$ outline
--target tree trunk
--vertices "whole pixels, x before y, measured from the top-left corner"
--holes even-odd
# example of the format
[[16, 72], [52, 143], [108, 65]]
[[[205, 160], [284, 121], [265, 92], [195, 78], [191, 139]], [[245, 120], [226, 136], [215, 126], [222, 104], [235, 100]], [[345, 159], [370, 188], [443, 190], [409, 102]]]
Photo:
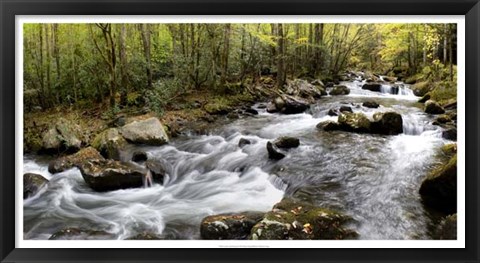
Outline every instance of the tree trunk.
[[120, 25], [119, 46], [120, 70], [121, 78], [120, 104], [120, 105], [125, 106], [127, 105], [128, 83], [127, 68], [128, 60], [127, 62], [126, 43], [126, 27], [125, 23]]
[[231, 24], [225, 24], [224, 33], [223, 49], [222, 60], [222, 68], [221, 75], [220, 86], [222, 90], [225, 90], [225, 85], [228, 72], [228, 66], [229, 52], [230, 38], [231, 28]]
[[151, 40], [150, 25], [148, 24], [141, 24], [140, 26], [142, 41], [146, 63], [147, 84], [147, 86], [150, 90], [152, 87], [152, 79], [151, 58]]
[[284, 85], [286, 78], [285, 66], [284, 59], [284, 52], [285, 50], [284, 43], [283, 26], [280, 22], [280, 24], [277, 24], [278, 41], [277, 48], [278, 46], [277, 55], [277, 87], [278, 89], [282, 89]]

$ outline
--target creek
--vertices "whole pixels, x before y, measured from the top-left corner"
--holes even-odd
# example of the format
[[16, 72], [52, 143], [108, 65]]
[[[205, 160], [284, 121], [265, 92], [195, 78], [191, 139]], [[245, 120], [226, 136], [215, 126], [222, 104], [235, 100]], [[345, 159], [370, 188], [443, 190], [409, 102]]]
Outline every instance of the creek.
[[[212, 125], [208, 135], [181, 135], [166, 145], [158, 147], [146, 146], [132, 146], [124, 153], [126, 159], [136, 150], [145, 150], [149, 158], [158, 159], [164, 163], [168, 174], [163, 185], [154, 184], [150, 187], [99, 193], [93, 191], [86, 185], [78, 169], [74, 168], [54, 175], [48, 173], [48, 160], [37, 156], [24, 156], [24, 172], [38, 173], [50, 180], [48, 187], [32, 198], [24, 200], [24, 239], [47, 239], [55, 232], [66, 227], [74, 227], [107, 231], [116, 239], [124, 239], [145, 231], [166, 239], [200, 239], [199, 226], [202, 218], [209, 215], [233, 212], [254, 211], [268, 211], [285, 196], [293, 196], [319, 206], [334, 209], [352, 217], [354, 221], [352, 228], [359, 233], [359, 239], [430, 239], [429, 229], [433, 219], [423, 206], [418, 191], [421, 181], [432, 167], [443, 160], [439, 155], [440, 147], [449, 141], [442, 138], [442, 128], [432, 125], [433, 117], [423, 112], [423, 107], [406, 84], [399, 83], [398, 91], [389, 85], [383, 85], [380, 93], [361, 89], [363, 82], [357, 80], [340, 83], [350, 88], [350, 94], [346, 96], [327, 96], [320, 99], [305, 113], [289, 115], [271, 114], [258, 104], [254, 106], [260, 114]], [[403, 134], [391, 136], [352, 133], [339, 131], [329, 132], [319, 130], [315, 127], [319, 122], [338, 119], [327, 114], [329, 109], [350, 106], [354, 112], [361, 112], [371, 118], [375, 112], [394, 111], [403, 116]], [[286, 157], [278, 161], [269, 160], [265, 144], [281, 136], [292, 136], [300, 139], [300, 147], [289, 150]], [[362, 101], [373, 100], [382, 105], [375, 109], [361, 107]], [[252, 142], [240, 148], [238, 143], [242, 137]]]

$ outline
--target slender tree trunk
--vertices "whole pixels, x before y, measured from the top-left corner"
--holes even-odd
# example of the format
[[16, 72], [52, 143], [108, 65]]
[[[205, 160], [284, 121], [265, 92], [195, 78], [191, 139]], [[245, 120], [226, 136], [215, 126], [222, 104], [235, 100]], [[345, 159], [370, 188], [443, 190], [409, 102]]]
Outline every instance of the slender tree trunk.
[[46, 95], [45, 92], [44, 73], [44, 67], [43, 54], [44, 50], [43, 43], [43, 38], [44, 26], [43, 24], [39, 24], [39, 63], [40, 75], [39, 73], [41, 92], [40, 101], [42, 108], [46, 108], [47, 107], [45, 99]]
[[141, 24], [140, 28], [141, 30], [142, 41], [146, 63], [147, 84], [147, 86], [150, 90], [152, 87], [152, 78], [151, 57], [151, 38], [150, 25], [148, 24]]
[[127, 67], [128, 61], [127, 62], [126, 43], [126, 25], [121, 23], [120, 27], [119, 42], [119, 46], [120, 70], [121, 78], [120, 105], [124, 106], [127, 105], [128, 83], [127, 71]]
[[[53, 50], [55, 59], [56, 69], [56, 86], [60, 86], [61, 76], [60, 57], [59, 45], [58, 40], [58, 24], [53, 24], [53, 33], [54, 37], [53, 46]], [[59, 104], [60, 102], [59, 96], [59, 92], [55, 92], [56, 103]]]
[[278, 41], [277, 48], [278, 46], [277, 55], [277, 87], [278, 89], [282, 89], [284, 85], [286, 78], [285, 66], [284, 57], [284, 53], [285, 49], [284, 44], [283, 26], [280, 22], [280, 24], [277, 24]]
[[222, 67], [220, 85], [221, 89], [225, 90], [225, 85], [228, 72], [228, 66], [229, 52], [230, 38], [231, 28], [231, 24], [225, 24], [224, 33], [223, 49], [222, 60]]
[[447, 29], [448, 25], [446, 24], [444, 24], [444, 28], [443, 41], [443, 64], [446, 64], [447, 62], [447, 47], [448, 49], [447, 42], [448, 34]]

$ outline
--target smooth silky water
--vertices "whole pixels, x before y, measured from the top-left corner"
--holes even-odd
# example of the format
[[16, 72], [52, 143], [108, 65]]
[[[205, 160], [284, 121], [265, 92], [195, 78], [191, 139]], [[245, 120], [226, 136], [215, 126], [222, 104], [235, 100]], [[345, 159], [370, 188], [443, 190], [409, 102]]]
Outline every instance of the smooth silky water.
[[[352, 90], [348, 96], [329, 96], [321, 98], [307, 113], [291, 115], [270, 114], [259, 108], [260, 115], [246, 117], [212, 128], [208, 135], [185, 135], [174, 139], [167, 145], [159, 147], [131, 146], [125, 156], [136, 150], [145, 150], [149, 157], [164, 162], [168, 174], [163, 185], [154, 184], [149, 187], [100, 193], [92, 191], [85, 183], [78, 169], [74, 168], [55, 175], [48, 174], [47, 161], [37, 156], [24, 156], [24, 173], [31, 172], [41, 174], [50, 180], [48, 187], [35, 196], [24, 201], [24, 239], [47, 239], [55, 232], [63, 228], [72, 227], [100, 230], [112, 233], [114, 239], [124, 239], [143, 232], [148, 232], [166, 239], [199, 239], [199, 224], [205, 216], [223, 213], [249, 211], [268, 211], [285, 196], [293, 196], [320, 206], [335, 209], [354, 218], [352, 226], [359, 234], [359, 239], [430, 239], [428, 228], [432, 223], [431, 217], [422, 205], [418, 191], [423, 178], [434, 165], [442, 161], [439, 150], [442, 145], [449, 142], [441, 137], [442, 129], [431, 124], [433, 118], [422, 111], [422, 107], [407, 85], [401, 84], [398, 94], [391, 94], [391, 86], [384, 85], [379, 93], [361, 89], [363, 81], [342, 82]], [[378, 111], [395, 111], [403, 116], [404, 133], [396, 136], [360, 134], [337, 131], [329, 132], [319, 131], [315, 126], [321, 121], [338, 119], [327, 115], [328, 110], [344, 105], [351, 106], [354, 112], [363, 112], [370, 118]], [[300, 147], [290, 150], [285, 158], [279, 161], [269, 161], [265, 143], [280, 136], [294, 136], [300, 139]], [[359, 106], [365, 100], [376, 100], [381, 106], [375, 110]], [[252, 142], [240, 148], [237, 144], [242, 137]]]

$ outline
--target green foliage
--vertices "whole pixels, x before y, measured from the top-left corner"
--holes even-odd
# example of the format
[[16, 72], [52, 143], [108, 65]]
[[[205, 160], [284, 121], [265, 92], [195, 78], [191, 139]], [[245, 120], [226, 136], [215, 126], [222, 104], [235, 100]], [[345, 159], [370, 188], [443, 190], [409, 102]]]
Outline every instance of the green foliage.
[[162, 79], [154, 83], [153, 89], [145, 91], [144, 99], [145, 97], [146, 106], [155, 112], [162, 115], [166, 106], [171, 100], [173, 98], [179, 95], [184, 91], [182, 85], [180, 81], [176, 79]]

